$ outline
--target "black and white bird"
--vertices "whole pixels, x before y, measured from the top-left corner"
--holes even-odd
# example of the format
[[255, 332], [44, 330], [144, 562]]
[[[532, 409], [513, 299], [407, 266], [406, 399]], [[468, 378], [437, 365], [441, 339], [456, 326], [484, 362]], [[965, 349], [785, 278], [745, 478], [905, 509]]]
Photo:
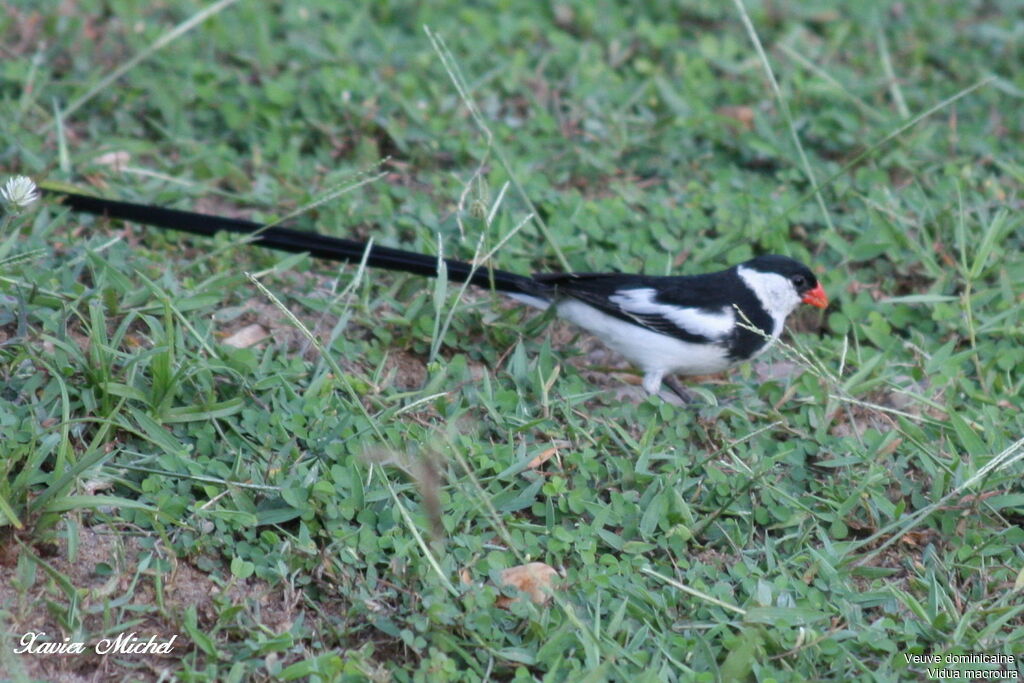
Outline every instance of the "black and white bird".
[[643, 389], [652, 394], [657, 393], [666, 374], [703, 375], [720, 372], [763, 353], [781, 334], [786, 319], [801, 302], [822, 308], [828, 305], [827, 295], [811, 271], [803, 264], [785, 256], [763, 255], [722, 271], [688, 276], [654, 276], [611, 274], [535, 274], [529, 285], [536, 288], [537, 296], [510, 295], [538, 306], [554, 305], [559, 316], [592, 333], [643, 371]]
[[[786, 319], [801, 302], [824, 309], [828, 304], [827, 295], [810, 269], [796, 260], [781, 255], [762, 255], [727, 269], [698, 275], [652, 276], [611, 273], [544, 273], [527, 276], [443, 258], [448, 279], [493, 289], [539, 309], [554, 306], [558, 315], [586, 330], [637, 366], [643, 372], [643, 388], [656, 395], [667, 375], [702, 375], [716, 373], [763, 353], [780, 336]], [[49, 190], [63, 197], [63, 204], [73, 210], [208, 236], [220, 231], [251, 235], [255, 245], [291, 252], [308, 252], [313, 256], [336, 261], [365, 261], [368, 266], [436, 277], [441, 259], [433, 256], [282, 227], [265, 227], [255, 222], [97, 198], [79, 194]]]

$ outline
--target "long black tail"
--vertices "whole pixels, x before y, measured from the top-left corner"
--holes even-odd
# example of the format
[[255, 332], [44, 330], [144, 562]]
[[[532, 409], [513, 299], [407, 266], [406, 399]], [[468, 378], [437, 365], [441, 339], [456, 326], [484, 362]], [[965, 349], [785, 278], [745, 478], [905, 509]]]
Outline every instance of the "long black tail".
[[[318, 233], [274, 226], [267, 228], [256, 222], [126, 202], [110, 200], [56, 190], [45, 190], [62, 198], [64, 205], [75, 211], [107, 216], [162, 228], [182, 231], [209, 237], [220, 231], [253, 235], [253, 243], [263, 247], [289, 252], [307, 252], [315, 257], [344, 262], [361, 262], [367, 249], [366, 242], [322, 235]], [[530, 278], [506, 271], [481, 267], [474, 268], [469, 263], [453, 259], [444, 259], [448, 279], [455, 282], [464, 282], [510, 294], [520, 294], [543, 299], [546, 287]], [[433, 277], [438, 276], [438, 258], [426, 254], [373, 245], [366, 260], [369, 266]]]

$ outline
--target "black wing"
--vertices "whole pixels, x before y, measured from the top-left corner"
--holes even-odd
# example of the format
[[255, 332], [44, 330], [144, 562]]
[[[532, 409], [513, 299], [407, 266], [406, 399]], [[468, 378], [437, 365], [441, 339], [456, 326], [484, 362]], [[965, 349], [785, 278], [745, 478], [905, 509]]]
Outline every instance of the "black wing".
[[731, 304], [728, 271], [697, 276], [660, 277], [611, 273], [555, 273], [535, 274], [533, 279], [553, 289], [555, 299], [568, 297], [581, 301], [604, 313], [638, 325], [646, 329], [693, 343], [724, 342], [730, 331], [726, 326], [733, 316]]

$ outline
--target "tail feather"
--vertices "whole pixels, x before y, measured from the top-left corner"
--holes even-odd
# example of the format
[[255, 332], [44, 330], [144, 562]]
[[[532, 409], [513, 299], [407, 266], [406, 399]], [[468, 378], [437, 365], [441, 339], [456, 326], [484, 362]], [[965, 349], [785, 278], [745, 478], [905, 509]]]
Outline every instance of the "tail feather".
[[[90, 213], [162, 228], [182, 231], [210, 237], [221, 231], [253, 236], [253, 244], [287, 252], [307, 252], [315, 257], [342, 262], [361, 262], [367, 250], [368, 242], [328, 236], [317, 233], [276, 226], [267, 228], [256, 222], [134, 203], [110, 200], [60, 191], [50, 191], [63, 197], [63, 204], [76, 211]], [[503, 270], [474, 267], [469, 263], [453, 259], [444, 259], [448, 279], [459, 283], [464, 282], [506, 293], [524, 295], [544, 301], [547, 287], [530, 278]], [[438, 276], [438, 258], [429, 255], [394, 248], [372, 245], [366, 260], [368, 266], [432, 277]]]

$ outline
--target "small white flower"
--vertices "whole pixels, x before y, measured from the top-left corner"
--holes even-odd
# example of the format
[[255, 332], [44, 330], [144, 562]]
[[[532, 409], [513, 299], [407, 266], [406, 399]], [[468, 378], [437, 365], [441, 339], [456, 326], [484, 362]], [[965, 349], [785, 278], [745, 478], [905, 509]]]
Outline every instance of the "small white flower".
[[5, 203], [11, 205], [16, 209], [23, 208], [38, 200], [39, 197], [35, 183], [28, 177], [19, 175], [9, 179], [0, 190], [0, 195]]

